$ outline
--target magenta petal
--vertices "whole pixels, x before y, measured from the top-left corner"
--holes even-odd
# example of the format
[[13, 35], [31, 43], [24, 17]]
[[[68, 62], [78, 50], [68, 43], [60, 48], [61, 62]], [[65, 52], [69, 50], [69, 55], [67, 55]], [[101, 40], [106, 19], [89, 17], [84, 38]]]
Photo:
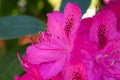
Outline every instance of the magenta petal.
[[101, 48], [105, 47], [109, 40], [113, 39], [116, 35], [117, 33], [117, 28], [116, 30], [117, 27], [116, 18], [113, 12], [109, 10], [104, 10], [102, 11], [93, 17], [93, 21], [92, 26], [90, 30], [90, 37], [91, 41], [96, 43], [97, 44], [99, 49], [103, 49]]
[[[114, 12], [117, 18], [117, 30], [120, 31], [120, 13], [119, 9], [120, 5], [120, 0], [108, 0], [109, 1], [109, 2], [106, 7]], [[104, 0], [106, 1], [108, 1], [106, 0]]]
[[63, 25], [65, 34], [68, 40], [70, 40], [72, 43], [75, 38], [78, 30], [78, 29], [80, 25], [80, 21], [82, 13], [81, 15], [81, 11], [78, 5], [77, 4], [73, 4], [69, 2], [68, 2], [64, 10], [64, 24]]
[[[47, 46], [43, 45], [40, 45], [39, 43], [37, 44], [35, 45], [37, 46], [33, 45], [28, 47], [26, 51], [27, 54], [24, 56], [24, 60], [29, 63], [32, 64], [39, 64], [44, 62], [53, 61], [59, 59], [64, 55], [65, 51], [63, 50], [56, 50], [56, 48], [53, 44], [49, 44], [49, 46], [45, 45]], [[44, 49], [39, 49], [39, 48], [43, 48]]]
[[81, 21], [81, 25], [80, 25], [78, 33], [74, 43], [74, 51], [73, 49], [74, 53], [73, 52], [72, 57], [76, 56], [74, 57], [79, 57], [79, 59], [84, 60], [86, 60], [90, 58], [95, 54], [97, 49], [96, 50], [96, 45], [92, 44], [90, 41], [89, 37], [89, 33], [91, 26], [92, 22], [92, 18], [86, 18]]
[[80, 17], [81, 19], [82, 14], [80, 9], [78, 5], [76, 4], [75, 4], [68, 2], [64, 10], [64, 18], [66, 18], [66, 19], [70, 17], [71, 19], [73, 15], [73, 19], [77, 20], [75, 22], [79, 21]]
[[79, 46], [81, 46], [81, 45], [85, 43], [83, 42], [86, 42], [90, 41], [89, 37], [89, 33], [91, 26], [92, 22], [92, 18], [86, 18], [82, 20], [81, 23], [81, 24], [78, 30], [77, 37], [75, 41], [75, 44], [78, 44], [76, 45], [78, 46], [75, 45], [76, 47]]
[[[41, 64], [40, 70], [41, 72], [41, 76], [44, 77], [42, 78], [46, 80], [47, 79], [52, 78], [50, 77], [55, 77], [62, 69], [66, 59], [66, 55], [62, 57], [60, 57], [62, 58], [58, 60], [51, 62], [53, 61], [50, 62]], [[46, 74], [48, 75], [45, 75]]]
[[[85, 33], [88, 37], [89, 35], [89, 33], [91, 26], [93, 18], [84, 18], [86, 19], [82, 19], [81, 24], [79, 28], [79, 34], [77, 35], [85, 35]], [[77, 37], [81, 37], [82, 40], [83, 36], [82, 37], [80, 36]]]
[[63, 19], [63, 14], [62, 13], [58, 11], [53, 11], [55, 12], [49, 13], [47, 14], [48, 20], [47, 24], [48, 28], [48, 31], [53, 34], [51, 35], [55, 37], [63, 38], [63, 29], [62, 25]]

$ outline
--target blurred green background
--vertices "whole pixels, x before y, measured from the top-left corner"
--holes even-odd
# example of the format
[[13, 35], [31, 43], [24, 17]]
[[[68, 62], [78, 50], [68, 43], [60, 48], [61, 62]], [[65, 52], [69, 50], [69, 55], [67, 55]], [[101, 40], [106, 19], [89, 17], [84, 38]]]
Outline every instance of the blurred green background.
[[[0, 80], [13, 80], [13, 78], [15, 74], [21, 75], [25, 72], [24, 71], [21, 66], [19, 61], [18, 60], [16, 54], [16, 52], [19, 52], [21, 56], [22, 56], [25, 52], [26, 47], [31, 44], [30, 37], [33, 37], [33, 39], [36, 43], [37, 42], [38, 34], [36, 34], [40, 31], [44, 31], [47, 28], [45, 24], [46, 24], [47, 20], [46, 14], [55, 10], [59, 10], [63, 12], [66, 3], [70, 1], [70, 2], [77, 3], [80, 7], [82, 11], [82, 13], [86, 13], [85, 12], [88, 8], [92, 6], [90, 4], [94, 5], [93, 4], [91, 0], [0, 0]], [[92, 0], [94, 1], [96, 0]]]

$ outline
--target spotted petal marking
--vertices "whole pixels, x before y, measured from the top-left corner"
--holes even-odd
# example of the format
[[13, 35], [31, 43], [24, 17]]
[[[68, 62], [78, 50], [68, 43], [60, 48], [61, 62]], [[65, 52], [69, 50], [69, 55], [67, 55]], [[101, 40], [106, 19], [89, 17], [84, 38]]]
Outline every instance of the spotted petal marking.
[[67, 67], [66, 66], [65, 72], [64, 76], [65, 74], [64, 79], [65, 80], [86, 80], [85, 74], [86, 76], [85, 66], [81, 63], [79, 64], [71, 65]]
[[68, 41], [73, 41], [76, 35], [77, 35], [77, 31], [80, 25], [80, 20], [82, 13], [81, 15], [81, 11], [78, 5], [77, 4], [73, 4], [69, 2], [66, 6], [64, 10], [64, 23], [63, 21], [64, 34], [65, 34]]
[[105, 47], [108, 41], [107, 38], [108, 40], [107, 36], [109, 31], [106, 29], [106, 25], [102, 24], [100, 24], [98, 30], [98, 35], [97, 33], [98, 37], [98, 41], [99, 45], [98, 44], [98, 49], [100, 49], [104, 48], [104, 45]]

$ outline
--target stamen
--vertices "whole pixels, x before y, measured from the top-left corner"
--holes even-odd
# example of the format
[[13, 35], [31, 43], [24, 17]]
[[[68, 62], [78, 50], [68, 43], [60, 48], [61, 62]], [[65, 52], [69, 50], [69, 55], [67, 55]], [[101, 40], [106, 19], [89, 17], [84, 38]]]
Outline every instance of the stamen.
[[31, 40], [32, 45], [38, 49], [48, 51], [52, 51], [50, 50], [55, 51], [62, 51], [66, 49], [53, 49], [41, 48], [35, 45], [34, 41], [33, 41], [32, 37], [30, 38]]
[[23, 63], [22, 58], [21, 60], [20, 55], [17, 51], [16, 55], [17, 54], [18, 59], [23, 66], [24, 67], [26, 67], [27, 69], [28, 65], [27, 64]]

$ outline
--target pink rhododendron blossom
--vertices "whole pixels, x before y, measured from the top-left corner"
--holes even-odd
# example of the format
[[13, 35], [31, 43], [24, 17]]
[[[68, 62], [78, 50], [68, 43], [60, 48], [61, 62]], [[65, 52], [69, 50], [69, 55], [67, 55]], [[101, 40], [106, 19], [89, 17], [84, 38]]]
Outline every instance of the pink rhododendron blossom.
[[[119, 39], [117, 39], [115, 38], [118, 38], [117, 25], [117, 20], [115, 15], [112, 11], [108, 10], [104, 10], [102, 11], [93, 17], [93, 21], [90, 31], [90, 37], [91, 41], [97, 45], [97, 50], [95, 56], [94, 54], [93, 67], [92, 73], [96, 75], [94, 76], [98, 76], [98, 80], [102, 79], [105, 80], [116, 80], [120, 78], [120, 74], [119, 74], [120, 72], [118, 67], [116, 67], [120, 65], [119, 61], [116, 56], [119, 56], [119, 53], [118, 51], [118, 54], [112, 54], [113, 52], [117, 50], [119, 51], [119, 47], [119, 45], [116, 45], [119, 44]], [[111, 62], [115, 62], [113, 61], [118, 61], [118, 63], [114, 65], [110, 66], [110, 64], [115, 64]], [[116, 42], [118, 43], [115, 44], [115, 42]], [[118, 42], [116, 41], [118, 40]]]
[[[94, 16], [93, 19], [89, 18], [82, 20], [78, 34], [79, 36], [78, 36], [76, 41], [75, 44], [79, 46], [75, 46], [75, 50], [79, 53], [76, 53], [72, 56], [77, 56], [79, 57], [79, 61], [83, 63], [86, 70], [86, 79], [89, 80], [116, 80], [120, 78], [120, 74], [119, 68], [118, 66], [120, 65], [119, 61], [119, 57], [118, 57], [120, 53], [118, 51], [116, 54], [112, 54], [115, 50], [119, 51], [119, 42], [120, 42], [118, 37], [119, 35], [117, 31], [117, 20], [115, 15], [112, 11], [108, 10], [103, 10]], [[113, 67], [109, 67], [110, 64], [115, 64], [111, 66]], [[116, 63], [117, 61], [117, 65]], [[87, 24], [88, 23], [90, 24]], [[116, 42], [118, 43], [115, 43]]]
[[[72, 52], [74, 44], [74, 41], [77, 35], [77, 32], [80, 25], [81, 11], [78, 6], [77, 4], [73, 4], [69, 2], [66, 6], [64, 10], [64, 14], [58, 11], [53, 11], [55, 12], [49, 13], [47, 14], [48, 18], [47, 27], [48, 25], [48, 30], [44, 32], [40, 32], [41, 37], [39, 38], [39, 42], [28, 47], [26, 51], [26, 54], [23, 56], [23, 60], [21, 61], [22, 65], [26, 70], [28, 72], [30, 72], [31, 66], [35, 65], [39, 66], [38, 71], [39, 72], [42, 79], [47, 80], [57, 75], [61, 72], [63, 67], [65, 67], [65, 64], [69, 63], [70, 57], [71, 59], [71, 54], [75, 53], [73, 52]], [[82, 68], [78, 67], [80, 68], [76, 67], [76, 68], [81, 69]], [[80, 71], [82, 70], [78, 70]], [[79, 76], [81, 76], [80, 74]]]
[[91, 18], [85, 18], [81, 20], [81, 11], [78, 6], [77, 4], [73, 4], [69, 2], [66, 6], [63, 13], [56, 11], [47, 14], [48, 20], [47, 24], [48, 28], [45, 32], [40, 32], [40, 37], [37, 44], [33, 44], [27, 48], [26, 53], [21, 60], [20, 56], [17, 54], [20, 61], [23, 67], [26, 71], [26, 73], [20, 77], [19, 78], [16, 74], [15, 79], [16, 80], [120, 80], [120, 37], [118, 21], [119, 21], [119, 15], [117, 15], [116, 10], [114, 12], [111, 7], [109, 8], [104, 9]]
[[[92, 44], [91, 50], [93, 50], [96, 52], [92, 52], [95, 54], [91, 54], [90, 48], [88, 47], [87, 46], [89, 45], [85, 45], [86, 47], [86, 50], [85, 48], [78, 49], [81, 54], [82, 55], [80, 59], [81, 59], [81, 60], [86, 66], [87, 76], [88, 80], [115, 80], [120, 79], [120, 73], [119, 68], [118, 66], [120, 65], [119, 60], [119, 41], [120, 43], [118, 36], [119, 36], [117, 30], [117, 22], [115, 14], [112, 11], [108, 10], [104, 10], [100, 12], [93, 17], [92, 24], [89, 32], [90, 44]], [[97, 46], [96, 47], [96, 48], [93, 47]], [[114, 51], [118, 50], [117, 51], [117, 52]], [[88, 48], [88, 51], [87, 49]], [[87, 57], [84, 57], [85, 56]], [[85, 58], [82, 58], [83, 57]]]

